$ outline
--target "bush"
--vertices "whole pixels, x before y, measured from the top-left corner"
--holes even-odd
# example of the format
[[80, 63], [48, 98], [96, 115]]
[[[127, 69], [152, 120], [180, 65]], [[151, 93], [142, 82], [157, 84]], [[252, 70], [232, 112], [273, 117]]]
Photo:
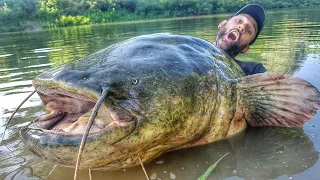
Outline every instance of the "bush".
[[82, 16], [74, 16], [68, 15], [70, 16], [63, 16], [65, 15], [61, 16], [59, 23], [58, 21], [59, 26], [67, 26], [84, 25], [91, 24], [90, 19], [86, 17]]

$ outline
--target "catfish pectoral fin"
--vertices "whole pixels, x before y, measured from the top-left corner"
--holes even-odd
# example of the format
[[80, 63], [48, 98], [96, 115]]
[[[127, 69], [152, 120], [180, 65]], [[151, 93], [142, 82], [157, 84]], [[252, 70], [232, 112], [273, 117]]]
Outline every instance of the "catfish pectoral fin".
[[238, 79], [237, 88], [237, 111], [242, 111], [246, 122], [251, 126], [274, 126], [297, 127], [301, 126], [315, 115], [320, 105], [320, 93], [315, 87], [308, 82], [299, 78], [289, 76], [279, 73], [264, 73], [262, 74], [257, 74]]

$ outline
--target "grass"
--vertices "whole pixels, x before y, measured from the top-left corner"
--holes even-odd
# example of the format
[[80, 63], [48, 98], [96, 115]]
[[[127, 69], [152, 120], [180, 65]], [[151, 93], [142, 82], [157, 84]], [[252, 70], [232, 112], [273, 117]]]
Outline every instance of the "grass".
[[229, 152], [227, 153], [223, 156], [217, 161], [213, 164], [210, 166], [209, 167], [203, 175], [198, 178], [198, 180], [206, 180], [208, 177], [216, 167], [221, 160], [229, 154]]

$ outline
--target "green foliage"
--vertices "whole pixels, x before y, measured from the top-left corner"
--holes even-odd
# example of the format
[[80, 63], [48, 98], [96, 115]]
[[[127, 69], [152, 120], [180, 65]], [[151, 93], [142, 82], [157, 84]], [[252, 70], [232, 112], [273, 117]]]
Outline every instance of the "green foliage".
[[264, 8], [269, 9], [279, 8], [300, 7], [320, 5], [320, 0], [0, 0], [0, 32], [7, 31], [24, 30], [24, 26], [19, 26], [28, 22], [32, 22], [43, 25], [47, 28], [53, 27], [81, 25], [85, 24], [139, 20], [145, 19], [175, 17], [187, 16], [204, 15], [229, 12], [235, 12], [246, 4], [253, 3], [261, 4]]
[[114, 8], [109, 12], [104, 12], [100, 11], [96, 12], [91, 12], [84, 15], [87, 17], [91, 20], [92, 23], [107, 23], [121, 21], [130, 21], [144, 19], [139, 16], [135, 14], [129, 13], [128, 11], [124, 10], [118, 10], [118, 11]]
[[72, 15], [66, 16], [62, 15], [62, 16], [59, 22], [58, 22], [60, 26], [70, 26], [81, 25], [85, 25], [90, 24], [90, 19], [86, 17], [82, 16], [70, 16]]
[[232, 0], [225, 0], [221, 1], [217, 1], [216, 7], [216, 11], [215, 11], [216, 13], [229, 12], [234, 12], [238, 10], [247, 4], [248, 4], [248, 1], [246, 0], [240, 0], [236, 1]]
[[58, 12], [57, 1], [55, 0], [40, 0], [40, 10], [50, 13], [56, 13]]
[[0, 8], [0, 17], [3, 17], [8, 16], [11, 12], [11, 11], [8, 7], [6, 3], [3, 3], [1, 7]]
[[164, 11], [164, 7], [162, 5], [159, 0], [139, 0], [139, 1], [136, 8], [136, 13], [141, 16], [150, 17], [150, 15], [153, 16], [157, 15]]

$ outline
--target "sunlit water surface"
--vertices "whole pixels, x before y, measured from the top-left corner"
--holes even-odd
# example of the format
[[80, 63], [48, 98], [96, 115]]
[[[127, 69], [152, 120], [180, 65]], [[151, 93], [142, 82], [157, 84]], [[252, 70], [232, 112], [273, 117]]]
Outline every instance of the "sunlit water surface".
[[[306, 123], [303, 129], [279, 128], [253, 128], [235, 139], [211, 144], [199, 147], [168, 153], [145, 165], [147, 171], [151, 179], [172, 179], [191, 180], [196, 179], [204, 173], [206, 169], [227, 152], [231, 152], [218, 166], [211, 175], [209, 179], [289, 179], [313, 180], [320, 179], [320, 162], [319, 158], [320, 146], [320, 117], [318, 113], [312, 120]], [[160, 21], [154, 22], [113, 25], [99, 25], [32, 32], [21, 32], [0, 34], [0, 136], [2, 137], [6, 120], [18, 104], [32, 91], [31, 80], [49, 68], [70, 62], [86, 56], [116, 42], [140, 35], [145, 34], [164, 32], [196, 36], [212, 42], [214, 36], [217, 32], [217, 24], [227, 16], [222, 16]], [[283, 72], [305, 79], [320, 89], [320, 17], [319, 19], [320, 9], [304, 9], [300, 10], [292, 10], [268, 12], [266, 25], [259, 38], [246, 55], [241, 55], [238, 59], [259, 61], [264, 64], [268, 71]], [[73, 179], [74, 169], [53, 165], [33, 155], [25, 146], [19, 138], [19, 132], [20, 128], [44, 113], [39, 97], [35, 94], [22, 106], [9, 126], [0, 147], [0, 179]], [[135, 179], [146, 179], [141, 167], [137, 167], [120, 171], [109, 172], [99, 171], [93, 171], [93, 180], [106, 179], [128, 180]], [[80, 170], [80, 179], [88, 179], [88, 170]]]

